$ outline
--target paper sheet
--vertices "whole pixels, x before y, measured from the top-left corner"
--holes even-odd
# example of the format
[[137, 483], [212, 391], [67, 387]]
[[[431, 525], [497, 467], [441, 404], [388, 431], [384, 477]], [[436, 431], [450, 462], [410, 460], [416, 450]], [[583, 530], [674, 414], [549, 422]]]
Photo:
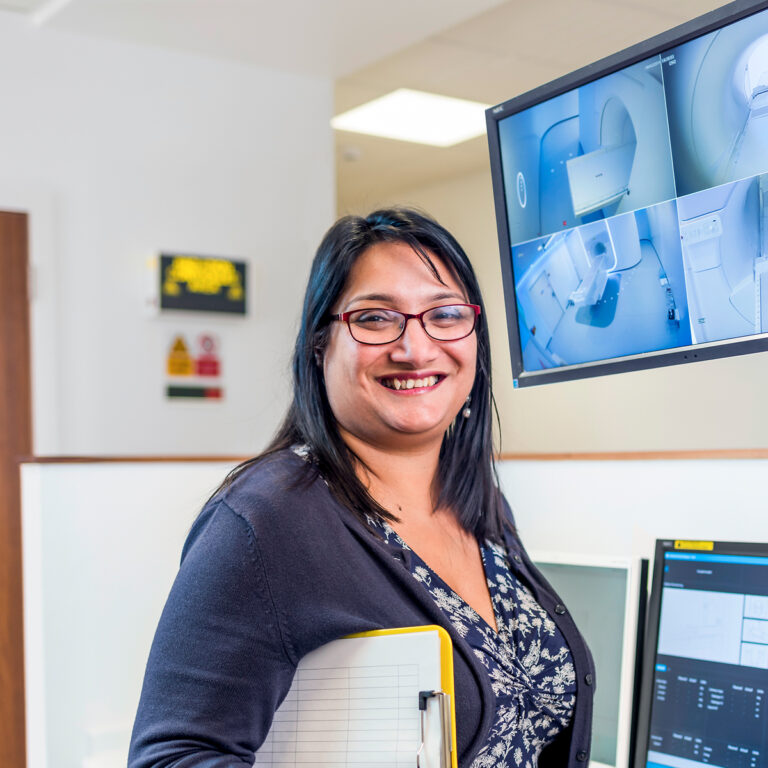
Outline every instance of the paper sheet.
[[[267, 739], [257, 753], [254, 765], [260, 768], [328, 767], [365, 768], [369, 766], [415, 767], [421, 737], [418, 691], [440, 689], [440, 642], [437, 632], [416, 632], [406, 634], [344, 639], [329, 644], [306, 656], [300, 663], [290, 691], [276, 713]], [[438, 768], [440, 755], [439, 716], [436, 702], [430, 702], [425, 726], [425, 747], [422, 753], [422, 765], [426, 768]]]

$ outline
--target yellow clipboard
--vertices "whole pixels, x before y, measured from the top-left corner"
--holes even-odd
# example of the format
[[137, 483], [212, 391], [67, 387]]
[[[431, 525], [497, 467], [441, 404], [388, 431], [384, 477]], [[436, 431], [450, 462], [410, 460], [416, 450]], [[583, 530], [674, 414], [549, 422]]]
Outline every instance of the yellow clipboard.
[[[386, 629], [353, 634], [347, 637], [352, 638], [379, 637], [385, 636], [421, 632], [437, 632], [440, 642], [440, 667], [441, 685], [439, 691], [432, 690], [433, 697], [438, 700], [441, 710], [443, 737], [443, 755], [442, 764], [444, 768], [457, 768], [456, 721], [453, 657], [452, 641], [447, 631], [438, 625], [424, 625], [411, 627]], [[421, 736], [423, 745], [423, 713], [422, 716], [422, 732]], [[419, 764], [417, 759], [417, 768], [421, 768]], [[420, 704], [420, 710], [423, 698]]]
[[306, 655], [299, 663], [290, 689], [274, 715], [270, 731], [255, 756], [254, 768], [297, 768], [308, 765], [332, 767], [342, 765], [364, 768], [374, 764], [423, 768], [457, 768], [454, 677], [452, 643], [447, 631], [435, 624], [358, 633], [331, 642]]

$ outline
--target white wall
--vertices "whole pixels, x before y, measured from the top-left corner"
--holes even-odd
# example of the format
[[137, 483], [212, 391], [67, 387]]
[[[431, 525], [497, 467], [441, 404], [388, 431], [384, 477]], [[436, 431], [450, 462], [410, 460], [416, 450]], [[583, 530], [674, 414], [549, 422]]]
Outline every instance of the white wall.
[[[13, 14], [0, 13], [0, 169], [0, 209], [29, 210], [35, 291], [32, 307], [35, 449], [38, 454], [249, 454], [265, 443], [287, 401], [286, 371], [304, 282], [314, 248], [333, 218], [334, 180], [331, 129], [332, 85], [330, 81], [34, 28]], [[237, 257], [250, 263], [250, 313], [246, 319], [207, 317], [151, 317], [144, 308], [152, 277], [146, 261], [161, 250]], [[169, 335], [177, 331], [196, 333], [211, 330], [221, 338], [226, 394], [224, 403], [164, 401], [164, 364]]]
[[378, 202], [418, 205], [431, 213], [457, 237], [469, 254], [483, 289], [491, 330], [495, 392], [501, 416], [502, 452], [562, 452], [768, 448], [768, 353], [718, 360], [519, 389], [513, 388], [490, 173], [486, 170], [457, 177], [442, 183], [406, 190]]
[[498, 466], [501, 486], [515, 514], [519, 531], [527, 549], [570, 553], [652, 558], [656, 538], [768, 542], [768, 517], [764, 513], [763, 490], [768, 464], [766, 459], [742, 460], [711, 460], [591, 461], [503, 461]]

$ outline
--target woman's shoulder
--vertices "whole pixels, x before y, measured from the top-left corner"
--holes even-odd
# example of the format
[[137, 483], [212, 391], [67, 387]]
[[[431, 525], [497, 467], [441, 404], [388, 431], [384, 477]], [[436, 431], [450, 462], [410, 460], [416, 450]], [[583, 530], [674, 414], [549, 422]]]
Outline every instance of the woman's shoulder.
[[327, 496], [327, 488], [315, 466], [300, 449], [283, 449], [243, 464], [232, 472], [226, 482], [212, 498], [212, 502], [222, 502], [238, 513], [251, 517], [269, 509], [290, 507], [302, 500], [306, 503], [310, 499]]
[[270, 538], [280, 530], [300, 531], [337, 515], [337, 504], [315, 466], [300, 450], [283, 449], [238, 466], [204, 506], [190, 533], [205, 527], [208, 520], [221, 515], [233, 515], [255, 534], [263, 533]]

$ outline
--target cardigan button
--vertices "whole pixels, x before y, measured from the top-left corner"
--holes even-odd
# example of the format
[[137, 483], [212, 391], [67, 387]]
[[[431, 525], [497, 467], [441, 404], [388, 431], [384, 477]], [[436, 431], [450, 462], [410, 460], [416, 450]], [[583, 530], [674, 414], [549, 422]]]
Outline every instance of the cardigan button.
[[566, 609], [564, 605], [560, 604], [557, 604], [554, 609], [554, 612], [558, 615], [563, 615], [566, 613]]
[[519, 554], [515, 554], [513, 557], [513, 560], [517, 563], [521, 563], [522, 561], [522, 559]]
[[585, 675], [585, 683], [590, 686], [593, 684], [593, 674], [589, 673]]
[[576, 753], [576, 760], [582, 762], [586, 761], [588, 756], [587, 752], [583, 750], [581, 750]]

